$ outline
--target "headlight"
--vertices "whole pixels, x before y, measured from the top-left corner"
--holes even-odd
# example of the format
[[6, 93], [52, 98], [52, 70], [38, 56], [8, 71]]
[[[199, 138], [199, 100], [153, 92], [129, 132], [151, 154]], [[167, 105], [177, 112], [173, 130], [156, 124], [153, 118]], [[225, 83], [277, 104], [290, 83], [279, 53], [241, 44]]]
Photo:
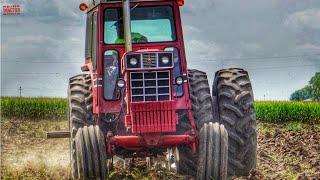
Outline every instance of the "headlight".
[[173, 53], [171, 52], [162, 52], [158, 54], [158, 64], [160, 68], [165, 68], [172, 67], [173, 65]]
[[121, 88], [125, 87], [125, 81], [123, 79], [119, 79], [117, 82], [117, 87]]
[[132, 66], [136, 66], [138, 62], [138, 60], [137, 59], [133, 57], [133, 59], [132, 57], [129, 61]]
[[169, 57], [165, 56], [163, 56], [161, 60], [164, 65], [165, 63], [165, 65], [169, 63], [170, 60]]
[[136, 69], [141, 68], [141, 54], [139, 53], [131, 53], [133, 54], [128, 54], [126, 57], [126, 65], [128, 69]]
[[175, 79], [175, 83], [178, 85], [182, 85], [184, 81], [183, 77], [180, 76]]

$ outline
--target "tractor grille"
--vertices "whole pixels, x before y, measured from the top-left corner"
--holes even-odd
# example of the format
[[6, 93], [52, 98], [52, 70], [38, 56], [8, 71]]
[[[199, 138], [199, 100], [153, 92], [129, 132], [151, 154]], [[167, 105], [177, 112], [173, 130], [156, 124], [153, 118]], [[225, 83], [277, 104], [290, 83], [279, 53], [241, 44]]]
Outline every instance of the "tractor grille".
[[157, 67], [157, 54], [155, 53], [145, 53], [143, 54], [142, 55], [143, 63], [143, 67], [146, 68], [153, 68]]
[[137, 134], [146, 133], [152, 133], [171, 132], [175, 132], [176, 130], [177, 120], [177, 116], [174, 110], [174, 101], [163, 101], [159, 102], [155, 102], [143, 103], [139, 102], [131, 103], [131, 115], [132, 133], [139, 133]]
[[157, 72], [131, 72], [131, 101], [134, 102], [156, 101], [160, 101], [169, 100], [171, 99], [170, 92], [171, 91], [170, 84], [170, 71], [161, 71]]

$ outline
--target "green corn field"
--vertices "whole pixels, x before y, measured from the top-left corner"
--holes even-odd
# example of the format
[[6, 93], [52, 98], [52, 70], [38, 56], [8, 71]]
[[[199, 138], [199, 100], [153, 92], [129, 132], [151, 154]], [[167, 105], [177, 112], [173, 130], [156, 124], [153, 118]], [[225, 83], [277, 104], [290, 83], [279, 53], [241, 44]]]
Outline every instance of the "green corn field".
[[301, 102], [281, 101], [267, 101], [263, 102], [256, 102], [255, 107], [257, 115], [257, 119], [261, 121], [270, 122], [275, 122], [273, 123], [281, 122], [296, 121], [306, 123], [315, 124], [319, 124], [320, 122], [320, 102]]
[[28, 119], [32, 119], [36, 120], [43, 119], [63, 119], [67, 118], [67, 100], [63, 98], [28, 98], [8, 97], [1, 97], [1, 117], [11, 118]]
[[[38, 120], [41, 119], [67, 119], [67, 100], [63, 98], [27, 98], [5, 97], [1, 97], [1, 117], [9, 118], [30, 119]], [[256, 102], [255, 107], [257, 115], [257, 119], [260, 121], [277, 123], [278, 122], [298, 121], [303, 123], [318, 124], [320, 123], [320, 102], [300, 102], [278, 101], [265, 101], [263, 102]]]

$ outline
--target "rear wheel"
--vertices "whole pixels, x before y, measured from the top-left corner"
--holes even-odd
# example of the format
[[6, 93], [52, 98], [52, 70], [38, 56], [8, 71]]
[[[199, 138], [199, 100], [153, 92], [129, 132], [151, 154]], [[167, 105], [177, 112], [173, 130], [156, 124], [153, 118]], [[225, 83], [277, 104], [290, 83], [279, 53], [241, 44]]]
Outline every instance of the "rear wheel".
[[208, 79], [206, 73], [198, 70], [188, 70], [188, 75], [190, 87], [189, 86], [190, 92], [190, 98], [192, 102], [192, 106], [193, 116], [197, 124], [198, 129], [199, 129], [204, 125], [202, 124], [212, 122], [216, 122], [218, 121], [213, 118], [213, 112], [212, 114], [213, 108], [212, 99], [210, 91], [210, 87], [208, 81]]
[[214, 103], [218, 106], [218, 116], [220, 120], [220, 123], [224, 124], [228, 132], [229, 138], [228, 174], [231, 176], [244, 176], [249, 175], [251, 169], [255, 168], [256, 164], [257, 135], [256, 132], [256, 117], [254, 108], [254, 104], [252, 88], [249, 78], [248, 73], [242, 69], [225, 69], [217, 72], [213, 86], [213, 99], [216, 99]]
[[71, 170], [71, 174], [72, 178], [76, 179], [78, 178], [77, 173], [78, 169], [76, 163], [77, 160], [75, 148], [75, 141], [74, 137], [78, 129], [86, 125], [90, 125], [94, 124], [94, 119], [92, 113], [92, 94], [91, 79], [90, 75], [86, 74], [83, 74], [72, 77], [69, 81], [68, 94], [69, 125], [69, 129], [71, 134], [70, 141], [70, 150]]
[[[214, 122], [213, 114], [212, 101], [208, 79], [206, 73], [198, 70], [189, 70], [188, 73], [190, 96], [192, 103], [192, 107], [193, 117], [195, 121], [198, 128], [199, 129], [206, 123], [210, 122]], [[178, 148], [179, 152], [179, 160], [177, 163], [177, 173], [182, 174], [189, 175], [195, 177], [197, 174], [197, 163], [198, 159], [197, 155], [193, 154], [189, 146], [183, 146]], [[182, 127], [186, 129], [192, 129], [188, 117], [183, 119], [179, 119], [179, 127]]]

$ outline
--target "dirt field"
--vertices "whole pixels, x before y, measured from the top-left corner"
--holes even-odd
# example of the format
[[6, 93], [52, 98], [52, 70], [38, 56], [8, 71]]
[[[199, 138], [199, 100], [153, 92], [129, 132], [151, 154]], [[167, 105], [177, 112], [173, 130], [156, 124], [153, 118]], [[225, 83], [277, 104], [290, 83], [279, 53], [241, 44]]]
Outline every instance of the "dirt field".
[[[57, 122], [45, 120], [36, 122], [15, 120], [2, 120], [1, 127], [1, 179], [68, 179], [69, 165], [69, 160], [68, 139], [63, 139], [47, 140], [45, 135], [46, 131], [67, 129], [67, 121], [61, 121]], [[257, 169], [248, 177], [236, 178], [239, 179], [320, 179], [320, 125], [308, 125], [297, 123], [291, 123], [279, 125], [275, 124], [259, 123], [258, 144], [258, 160]], [[121, 168], [121, 166], [117, 166], [109, 176], [113, 179], [184, 179], [183, 177], [177, 176], [161, 168], [159, 164], [148, 171], [142, 162], [130, 170]]]

